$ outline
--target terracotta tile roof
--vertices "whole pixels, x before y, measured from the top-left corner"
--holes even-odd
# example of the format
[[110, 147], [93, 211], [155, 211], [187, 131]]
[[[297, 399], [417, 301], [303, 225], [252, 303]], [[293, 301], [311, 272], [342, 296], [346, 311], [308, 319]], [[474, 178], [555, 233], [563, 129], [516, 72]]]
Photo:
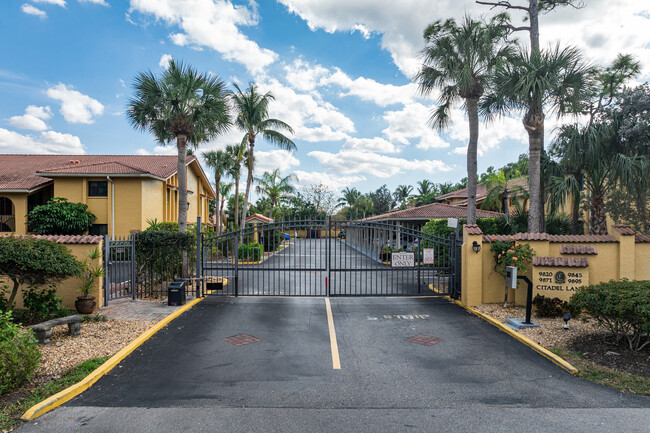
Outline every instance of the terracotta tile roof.
[[[103, 236], [81, 235], [14, 235], [21, 237], [28, 237], [38, 239], [43, 239], [62, 244], [99, 244], [103, 240]], [[1, 235], [4, 236], [13, 236], [11, 235]]]
[[[446, 194], [441, 195], [436, 197], [436, 199], [441, 200], [452, 198], [468, 198], [467, 188], [463, 188]], [[528, 180], [525, 176], [521, 178], [513, 179], [508, 184], [512, 187], [523, 187], [528, 191]], [[486, 184], [478, 184], [476, 196], [477, 196], [477, 200], [482, 199], [487, 195], [487, 189]]]
[[581, 257], [533, 257], [532, 262], [533, 266], [544, 267], [589, 267], [587, 258]]
[[[176, 172], [177, 162], [177, 156], [173, 155], [43, 155], [9, 154], [0, 156], [0, 190], [10, 190], [29, 191], [50, 183], [52, 179], [47, 177], [48, 173], [53, 175], [96, 174], [120, 174], [127, 175], [146, 174], [165, 179], [169, 178]], [[188, 156], [187, 160], [188, 164], [195, 160], [196, 156]], [[36, 176], [40, 172], [42, 176]]]
[[635, 242], [638, 243], [650, 243], [650, 235], [647, 235], [639, 234], [635, 236]]
[[[430, 204], [417, 207], [411, 209], [407, 209], [369, 217], [362, 221], [369, 221], [385, 219], [418, 219], [423, 220], [449, 218], [467, 218], [467, 208], [437, 203]], [[498, 217], [502, 215], [497, 212], [488, 211], [477, 209], [477, 218], [483, 218]]]
[[560, 253], [570, 255], [574, 254], [579, 255], [596, 255], [598, 254], [595, 246], [589, 245], [583, 245], [580, 244], [576, 245], [560, 245]]
[[492, 242], [493, 240], [504, 241], [510, 240], [513, 236], [515, 240], [522, 241], [540, 241], [547, 240], [553, 243], [615, 243], [619, 241], [613, 236], [608, 234], [606, 235], [551, 235], [544, 233], [521, 233], [513, 235], [483, 235], [483, 242]]
[[464, 225], [464, 231], [469, 235], [479, 235], [484, 234], [478, 225]]
[[253, 219], [257, 219], [261, 220], [265, 222], [273, 222], [274, 220], [263, 215], [256, 213], [252, 215], [251, 215], [246, 218], [246, 222], [247, 222]]
[[631, 236], [635, 235], [635, 233], [629, 226], [621, 225], [613, 225], [612, 228], [620, 234], [624, 236]]

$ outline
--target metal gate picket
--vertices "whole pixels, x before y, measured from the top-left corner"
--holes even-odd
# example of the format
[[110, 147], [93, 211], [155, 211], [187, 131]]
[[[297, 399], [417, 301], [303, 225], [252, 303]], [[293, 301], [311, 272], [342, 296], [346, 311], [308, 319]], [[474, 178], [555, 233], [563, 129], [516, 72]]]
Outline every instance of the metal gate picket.
[[[332, 220], [328, 218], [272, 222], [254, 225], [218, 236], [204, 237], [202, 241], [202, 272], [208, 294], [240, 296], [387, 296], [450, 295], [456, 298], [460, 293], [459, 269], [460, 247], [456, 236], [445, 238], [423, 233], [418, 229], [393, 222]], [[413, 266], [408, 268], [394, 268], [391, 262], [391, 250], [410, 250], [414, 261]], [[433, 263], [425, 264], [423, 260], [424, 249], [430, 249], [433, 254]]]

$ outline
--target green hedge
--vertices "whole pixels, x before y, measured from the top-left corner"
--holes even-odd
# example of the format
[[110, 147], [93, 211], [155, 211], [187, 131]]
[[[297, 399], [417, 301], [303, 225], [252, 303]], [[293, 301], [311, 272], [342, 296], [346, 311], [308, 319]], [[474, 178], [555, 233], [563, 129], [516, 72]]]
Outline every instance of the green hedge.
[[0, 395], [17, 388], [30, 379], [39, 364], [41, 354], [37, 346], [36, 341], [31, 330], [25, 330], [13, 322], [11, 312], [0, 313]]
[[[447, 219], [434, 219], [426, 223], [423, 228], [424, 233], [433, 235], [445, 238], [449, 238], [452, 233], [454, 233], [454, 229], [447, 226]], [[496, 234], [500, 234], [500, 218], [477, 218], [477, 225], [480, 227], [484, 234], [491, 235]], [[467, 218], [459, 218], [459, 232], [462, 237], [463, 230], [462, 227], [467, 222]]]
[[256, 242], [245, 244], [238, 246], [238, 259], [247, 261], [248, 262], [255, 262], [260, 261], [263, 255], [263, 246]]
[[612, 281], [584, 287], [574, 294], [569, 304], [573, 307], [587, 312], [596, 320], [599, 325], [610, 331], [618, 343], [626, 340], [630, 349], [639, 350], [646, 346], [650, 345], [650, 281], [630, 281], [625, 279], [620, 281]]

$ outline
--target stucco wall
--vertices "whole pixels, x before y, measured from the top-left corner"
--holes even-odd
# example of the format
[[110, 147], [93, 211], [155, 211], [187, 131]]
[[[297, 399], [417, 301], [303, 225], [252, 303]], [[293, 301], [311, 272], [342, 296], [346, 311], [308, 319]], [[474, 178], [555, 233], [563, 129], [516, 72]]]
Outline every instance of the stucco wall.
[[[535, 251], [537, 257], [545, 257], [586, 258], [589, 266], [578, 270], [586, 273], [585, 282], [591, 284], [624, 278], [643, 280], [650, 279], [650, 243], [635, 242], [634, 236], [621, 234], [612, 229], [613, 238], [605, 242], [574, 242], [578, 238], [559, 240], [521, 240], [517, 242], [529, 244]], [[470, 235], [464, 230], [462, 253], [462, 300], [468, 307], [484, 303], [499, 303], [504, 301], [505, 291], [505, 278], [494, 270], [495, 261], [493, 254], [490, 250], [492, 242], [484, 242], [482, 234]], [[585, 245], [595, 248], [597, 254], [564, 254], [560, 253], [561, 245]], [[517, 290], [508, 290], [508, 301], [521, 305], [526, 305], [526, 285], [521, 281]], [[482, 246], [478, 254], [471, 249], [474, 240]], [[527, 267], [525, 275], [533, 281], [532, 264]]]
[[[57, 295], [62, 297], [64, 307], [75, 310], [75, 301], [80, 294], [79, 290], [80, 284], [79, 278], [75, 277], [71, 277], [56, 283]], [[85, 260], [87, 255], [96, 248], [102, 249], [102, 243], [96, 244], [64, 244], [75, 258], [80, 261]], [[102, 306], [103, 294], [103, 279], [99, 277], [96, 281], [91, 291], [91, 295], [96, 298], [97, 306]], [[27, 290], [27, 287], [21, 286], [16, 298], [16, 308], [23, 309], [23, 298], [22, 296], [23, 290]], [[10, 291], [14, 284], [9, 280], [0, 276], [0, 284], [5, 284], [9, 286]], [[98, 260], [93, 261], [93, 266], [102, 264], [101, 256]], [[47, 288], [47, 285], [42, 287]]]
[[13, 202], [14, 206], [15, 226], [15, 234], [26, 234], [27, 226], [26, 227], [27, 218], [26, 220], [27, 210], [27, 193], [0, 193], [0, 197], [5, 197], [9, 199]]

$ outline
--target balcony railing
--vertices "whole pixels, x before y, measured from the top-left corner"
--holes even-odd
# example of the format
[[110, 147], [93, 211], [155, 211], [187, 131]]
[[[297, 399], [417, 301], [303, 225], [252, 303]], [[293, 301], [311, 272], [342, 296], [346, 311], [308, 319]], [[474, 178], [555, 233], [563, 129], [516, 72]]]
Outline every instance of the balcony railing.
[[15, 232], [15, 217], [12, 215], [0, 215], [0, 232]]

